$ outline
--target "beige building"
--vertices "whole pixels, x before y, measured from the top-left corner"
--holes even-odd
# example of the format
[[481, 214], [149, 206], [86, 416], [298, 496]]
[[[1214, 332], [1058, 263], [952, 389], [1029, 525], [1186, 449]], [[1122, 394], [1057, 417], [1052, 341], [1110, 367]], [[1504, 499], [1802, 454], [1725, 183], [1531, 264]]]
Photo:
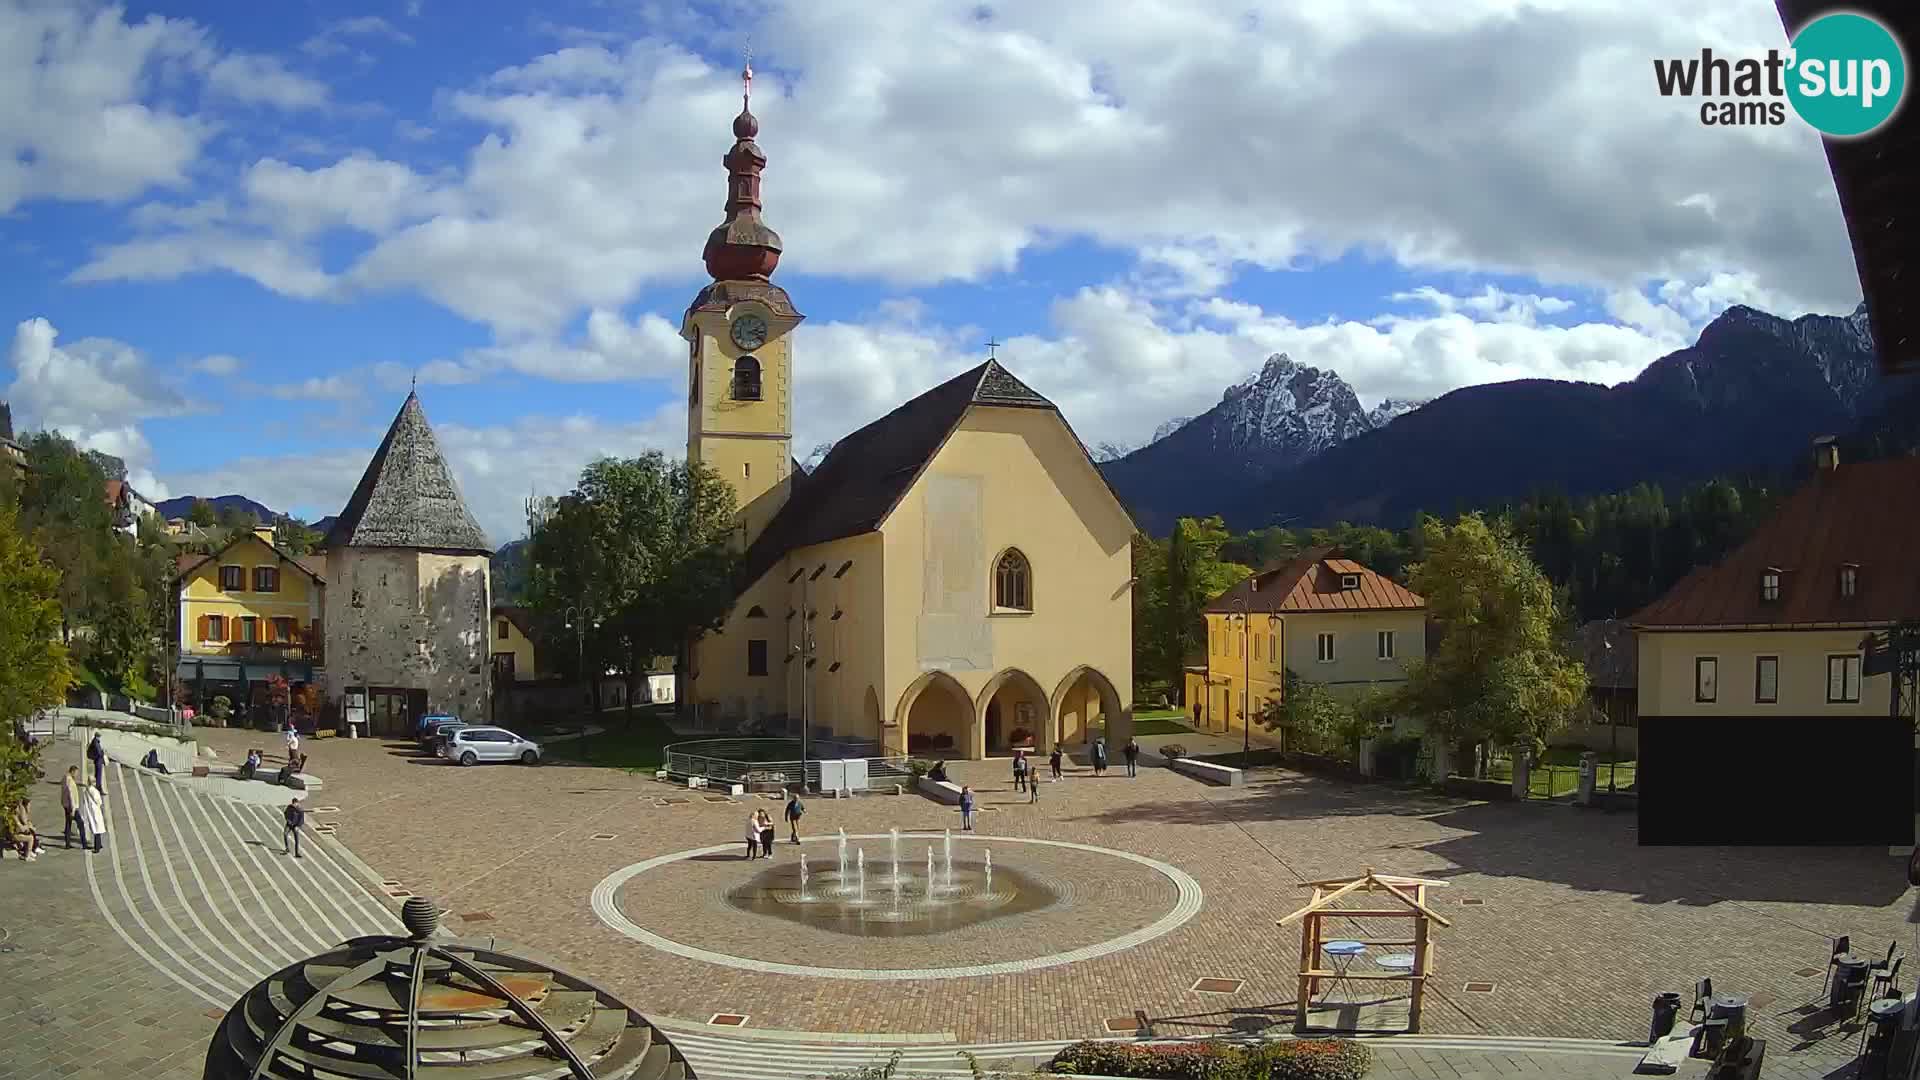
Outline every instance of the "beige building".
[[1323, 685], [1341, 697], [1356, 698], [1371, 688], [1405, 682], [1407, 662], [1425, 657], [1425, 602], [1421, 597], [1359, 563], [1340, 557], [1328, 546], [1259, 571], [1230, 588], [1206, 607], [1207, 648], [1203, 664], [1188, 665], [1185, 697], [1197, 728], [1217, 732], [1242, 731], [1248, 712], [1257, 718], [1266, 702], [1281, 701], [1286, 673]]
[[1098, 735], [1124, 741], [1131, 716], [1131, 520], [1056, 407], [990, 358], [839, 441], [811, 474], [803, 474], [792, 459], [793, 330], [803, 320], [785, 290], [769, 280], [780, 258], [780, 238], [761, 221], [758, 123], [745, 108], [735, 122], [726, 221], [710, 234], [704, 257], [713, 280], [687, 309], [682, 332], [689, 344], [688, 457], [715, 467], [737, 489], [748, 582], [722, 629], [693, 643], [684, 696], [716, 724], [759, 721], [778, 730], [807, 730], [887, 753], [976, 759], [1017, 746], [1079, 745]]
[[1815, 475], [1742, 545], [1717, 564], [1698, 568], [1632, 619], [1638, 667], [1638, 712], [1643, 719], [1677, 716], [1888, 716], [1892, 711], [1893, 676], [1868, 674], [1862, 639], [1920, 615], [1920, 561], [1910, 525], [1913, 506], [1920, 505], [1920, 459], [1905, 458], [1843, 466], [1830, 439], [1817, 444]]
[[531, 614], [523, 607], [503, 605], [493, 607], [491, 652], [496, 686], [539, 679], [536, 646], [529, 631], [532, 625]]
[[324, 612], [329, 701], [356, 714], [364, 707], [368, 734], [402, 734], [425, 712], [445, 712], [477, 723], [488, 718], [491, 616], [489, 569], [492, 546], [468, 510], [416, 396], [410, 392], [349, 501], [325, 537]]

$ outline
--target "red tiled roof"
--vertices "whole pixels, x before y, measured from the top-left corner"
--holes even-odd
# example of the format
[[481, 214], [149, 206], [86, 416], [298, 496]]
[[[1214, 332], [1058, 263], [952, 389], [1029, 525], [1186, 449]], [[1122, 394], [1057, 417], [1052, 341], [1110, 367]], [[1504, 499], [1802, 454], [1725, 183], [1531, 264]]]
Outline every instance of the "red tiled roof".
[[[1280, 614], [1319, 611], [1424, 610], [1425, 599], [1387, 578], [1349, 559], [1331, 558], [1334, 548], [1322, 547], [1306, 551], [1292, 561], [1265, 568], [1232, 586], [1206, 607], [1209, 613], [1226, 613], [1238, 610], [1238, 602], [1245, 601], [1248, 611]], [[1341, 576], [1350, 574], [1360, 576], [1359, 589], [1341, 589]]]
[[[1920, 534], [1920, 458], [1902, 458], [1820, 470], [1743, 544], [1715, 565], [1698, 568], [1628, 621], [1636, 628], [1882, 624], [1920, 617], [1920, 557], [1915, 556], [1914, 537]], [[1851, 598], [1839, 595], [1839, 569], [1847, 563], [1857, 564], [1857, 591]], [[1762, 595], [1762, 575], [1771, 567], [1781, 571], [1779, 599], [1767, 602]]]
[[[184, 582], [187, 575], [203, 563], [211, 560], [237, 543], [247, 538], [260, 539], [255, 533], [237, 533], [212, 555], [193, 553], [180, 554], [175, 556], [176, 582]], [[321, 555], [291, 555], [274, 544], [262, 540], [284, 560], [292, 563], [318, 583], [325, 585], [325, 558]]]

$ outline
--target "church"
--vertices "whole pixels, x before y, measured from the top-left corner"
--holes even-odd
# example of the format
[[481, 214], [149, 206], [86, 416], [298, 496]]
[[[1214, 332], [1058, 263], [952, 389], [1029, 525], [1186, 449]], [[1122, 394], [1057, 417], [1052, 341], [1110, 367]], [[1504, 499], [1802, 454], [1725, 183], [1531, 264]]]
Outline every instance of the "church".
[[794, 332], [804, 318], [785, 289], [771, 281], [782, 252], [781, 238], [763, 219], [758, 123], [746, 94], [724, 162], [730, 180], [724, 222], [709, 234], [703, 257], [711, 279], [685, 313], [681, 334], [689, 343], [688, 456], [726, 477], [736, 489], [744, 565], [741, 592], [721, 629], [692, 643], [682, 691], [708, 722], [797, 727], [847, 746], [847, 753], [959, 759], [1083, 746], [1098, 737], [1124, 743], [1132, 727], [1132, 521], [1058, 408], [991, 357], [840, 440], [810, 473], [792, 457]]

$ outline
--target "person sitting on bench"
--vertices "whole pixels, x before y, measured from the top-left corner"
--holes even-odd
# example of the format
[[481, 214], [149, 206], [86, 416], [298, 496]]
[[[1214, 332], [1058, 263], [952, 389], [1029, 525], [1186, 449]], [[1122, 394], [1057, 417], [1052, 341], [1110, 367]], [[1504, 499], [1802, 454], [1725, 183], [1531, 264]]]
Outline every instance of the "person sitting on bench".
[[256, 749], [250, 749], [244, 762], [238, 771], [238, 778], [245, 780], [250, 780], [254, 778], [262, 762], [260, 751]]

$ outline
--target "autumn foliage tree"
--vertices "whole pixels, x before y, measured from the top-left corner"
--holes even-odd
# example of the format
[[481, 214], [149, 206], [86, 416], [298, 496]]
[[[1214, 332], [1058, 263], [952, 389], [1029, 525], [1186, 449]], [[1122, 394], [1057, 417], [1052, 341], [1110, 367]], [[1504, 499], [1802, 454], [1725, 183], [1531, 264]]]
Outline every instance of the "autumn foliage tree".
[[60, 639], [59, 572], [43, 559], [37, 547], [19, 530], [17, 513], [11, 502], [0, 501], [0, 596], [6, 599], [0, 603], [0, 718], [5, 720], [5, 731], [0, 736], [0, 811], [13, 807], [38, 779], [35, 749], [21, 744], [14, 736], [13, 721], [61, 702], [71, 678], [65, 648]]

